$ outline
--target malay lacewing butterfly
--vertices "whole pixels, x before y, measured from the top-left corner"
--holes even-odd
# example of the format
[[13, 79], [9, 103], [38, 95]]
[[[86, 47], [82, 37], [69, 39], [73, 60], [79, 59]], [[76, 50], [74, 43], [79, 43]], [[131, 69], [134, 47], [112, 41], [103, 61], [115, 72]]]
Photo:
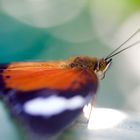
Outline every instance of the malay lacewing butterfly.
[[8, 107], [14, 118], [18, 120], [24, 127], [38, 135], [54, 135], [58, 133], [71, 124], [79, 115], [82, 111], [83, 107], [92, 99], [94, 100], [98, 86], [98, 79], [103, 79], [108, 68], [112, 61], [112, 57], [113, 57], [121, 52], [138, 44], [140, 41], [136, 42], [133, 44], [119, 51], [119, 49], [135, 35], [140, 31], [140, 28], [122, 44], [105, 58], [101, 59], [94, 58], [88, 57], [76, 57], [65, 61], [53, 62], [24, 62], [5, 64], [0, 64], [0, 83], [1, 97]]

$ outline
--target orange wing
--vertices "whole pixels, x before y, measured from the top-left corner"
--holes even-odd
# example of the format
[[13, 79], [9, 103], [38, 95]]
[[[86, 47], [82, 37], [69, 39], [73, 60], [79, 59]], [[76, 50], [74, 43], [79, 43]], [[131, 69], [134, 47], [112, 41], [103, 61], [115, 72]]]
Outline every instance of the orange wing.
[[[71, 68], [66, 67], [67, 63], [63, 62], [56, 63], [54, 62], [35, 62], [33, 63], [13, 63], [9, 65], [5, 68], [5, 66], [0, 66], [1, 69], [0, 74], [0, 90], [4, 88], [2, 96], [4, 100], [8, 106], [14, 117], [21, 121], [22, 126], [24, 126], [34, 132], [31, 134], [38, 134], [42, 136], [44, 133], [44, 136], [50, 135], [54, 136], [54, 134], [60, 133], [64, 128], [73, 122], [78, 116], [82, 110], [84, 105], [88, 102], [93, 95], [95, 95], [97, 87], [97, 79], [95, 73], [92, 74], [86, 70], [83, 69]], [[71, 108], [68, 103], [74, 100], [79, 102]], [[25, 106], [30, 104], [34, 108], [30, 110]], [[58, 103], [62, 100], [67, 103], [63, 105]], [[51, 111], [45, 109], [42, 115], [42, 108], [50, 108]], [[38, 101], [34, 106], [34, 101]], [[35, 110], [41, 110], [41, 113]], [[57, 101], [54, 103], [54, 98]], [[32, 114], [32, 110], [34, 113], [36, 114]], [[52, 113], [50, 117], [50, 112]], [[53, 102], [50, 102], [51, 99]]]
[[73, 69], [64, 67], [65, 64], [66, 66], [65, 62], [36, 62], [30, 63], [32, 62], [28, 62], [26, 63], [13, 63], [8, 66], [3, 72], [2, 74], [2, 78], [4, 81], [5, 87], [8, 88], [22, 91], [26, 91], [42, 89], [46, 88], [56, 90], [74, 90], [81, 89], [81, 86], [90, 85], [94, 85], [92, 86], [97, 87], [97, 80], [96, 75], [92, 74], [85, 70]]

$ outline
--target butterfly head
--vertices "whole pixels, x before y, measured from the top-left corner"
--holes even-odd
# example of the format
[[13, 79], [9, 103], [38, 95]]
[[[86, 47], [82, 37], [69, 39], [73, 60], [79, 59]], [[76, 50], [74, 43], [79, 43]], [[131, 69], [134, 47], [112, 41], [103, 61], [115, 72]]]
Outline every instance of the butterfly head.
[[94, 71], [99, 79], [103, 79], [105, 76], [105, 74], [109, 67], [112, 62], [112, 59], [106, 59], [102, 58], [102, 59], [97, 60], [96, 66]]

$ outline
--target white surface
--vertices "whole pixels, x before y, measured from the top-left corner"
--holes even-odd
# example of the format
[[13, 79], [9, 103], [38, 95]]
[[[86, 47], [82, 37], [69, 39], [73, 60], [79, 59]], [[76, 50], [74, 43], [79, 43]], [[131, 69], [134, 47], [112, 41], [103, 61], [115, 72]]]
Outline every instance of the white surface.
[[[129, 113], [131, 114], [127, 114], [127, 117], [121, 121], [115, 126], [110, 128], [104, 129], [98, 129], [90, 130], [89, 134], [90, 136], [88, 137], [92, 136], [92, 139], [101, 140], [140, 140], [140, 115], [133, 115], [133, 113]], [[102, 117], [104, 117], [103, 115]], [[89, 140], [91, 140], [90, 138]]]
[[104, 108], [97, 108], [94, 110], [93, 108], [92, 116], [92, 120], [90, 120], [88, 127], [90, 131], [90, 134], [92, 131], [93, 138], [96, 138], [96, 140], [133, 140], [140, 140], [140, 115], [138, 114], [129, 113], [125, 113], [121, 111], [112, 109]]
[[92, 114], [90, 118], [89, 124], [91, 127], [92, 128], [87, 127], [87, 124], [79, 123], [72, 129], [70, 130], [73, 132], [64, 133], [64, 137], [60, 138], [60, 140], [65, 139], [74, 140], [72, 139], [81, 140], [140, 140], [140, 114], [136, 114], [132, 112], [127, 113], [122, 111], [108, 108], [95, 108], [94, 110], [93, 108]]
[[93, 130], [106, 129], [115, 127], [122, 122], [127, 118], [127, 115], [124, 113], [120, 111], [112, 109], [100, 108], [94, 108], [91, 114], [91, 116], [89, 121], [88, 128], [89, 130]]

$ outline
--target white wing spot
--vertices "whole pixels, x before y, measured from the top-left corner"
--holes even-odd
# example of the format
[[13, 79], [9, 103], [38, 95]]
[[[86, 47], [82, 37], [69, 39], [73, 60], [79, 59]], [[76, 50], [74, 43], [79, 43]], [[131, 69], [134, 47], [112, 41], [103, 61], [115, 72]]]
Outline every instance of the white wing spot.
[[31, 115], [42, 115], [47, 117], [51, 117], [50, 116], [58, 114], [66, 110], [73, 110], [83, 107], [87, 102], [87, 97], [86, 99], [80, 96], [77, 96], [67, 99], [66, 98], [54, 95], [46, 98], [41, 97], [35, 98], [31, 100], [26, 102], [23, 107], [25, 112]]

